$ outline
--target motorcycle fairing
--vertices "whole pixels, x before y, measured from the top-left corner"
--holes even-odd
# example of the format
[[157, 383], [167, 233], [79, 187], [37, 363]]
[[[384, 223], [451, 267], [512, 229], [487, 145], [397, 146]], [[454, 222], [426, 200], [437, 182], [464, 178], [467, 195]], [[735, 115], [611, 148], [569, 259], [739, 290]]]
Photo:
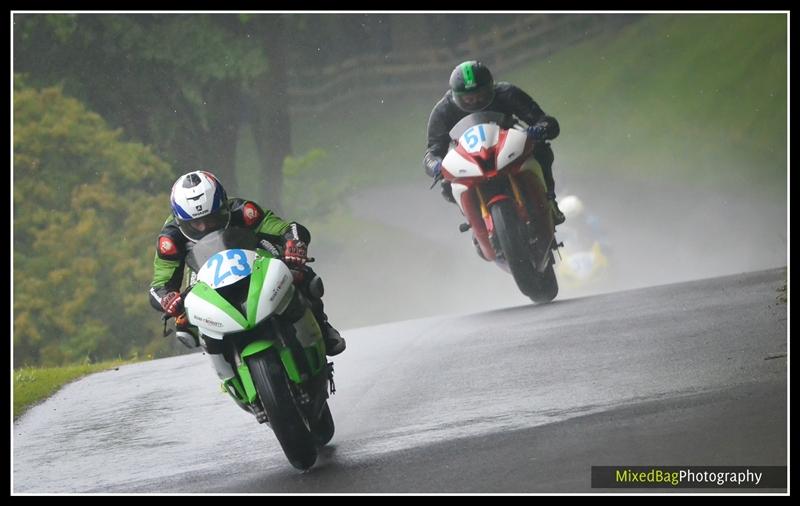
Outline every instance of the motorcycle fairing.
[[[227, 251], [242, 251], [253, 254], [243, 256], [235, 254], [229, 255], [240, 260], [245, 258], [250, 281], [245, 315], [232, 305], [214, 289], [208, 281], [214, 281], [213, 277], [220, 279], [218, 265], [210, 259], [198, 272], [198, 280], [186, 298], [187, 315], [190, 323], [199, 327], [204, 335], [221, 340], [225, 334], [251, 329], [270, 315], [283, 312], [290, 302], [294, 294], [291, 272], [283, 262], [267, 257], [257, 256], [255, 252], [244, 250], [225, 250], [223, 257], [228, 258]], [[215, 286], [222, 287], [229, 285], [225, 278]], [[240, 272], [245, 270], [244, 263], [239, 263]], [[275, 287], [264, 291], [265, 286]]]

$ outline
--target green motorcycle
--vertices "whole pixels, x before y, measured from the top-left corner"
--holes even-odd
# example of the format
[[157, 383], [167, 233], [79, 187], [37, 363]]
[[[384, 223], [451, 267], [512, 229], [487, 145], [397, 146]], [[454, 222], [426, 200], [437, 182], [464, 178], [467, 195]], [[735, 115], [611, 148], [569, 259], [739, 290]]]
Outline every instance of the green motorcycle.
[[333, 364], [328, 362], [321, 330], [311, 310], [310, 302], [293, 283], [293, 273], [275, 254], [268, 244], [261, 243], [251, 230], [234, 227], [211, 233], [192, 245], [185, 261], [194, 274], [183, 300], [189, 323], [198, 327], [203, 345], [215, 366], [223, 387], [240, 407], [271, 427], [290, 463], [301, 471], [310, 468], [316, 461], [318, 449], [330, 441], [334, 433], [334, 422], [327, 402], [328, 392], [334, 393]]

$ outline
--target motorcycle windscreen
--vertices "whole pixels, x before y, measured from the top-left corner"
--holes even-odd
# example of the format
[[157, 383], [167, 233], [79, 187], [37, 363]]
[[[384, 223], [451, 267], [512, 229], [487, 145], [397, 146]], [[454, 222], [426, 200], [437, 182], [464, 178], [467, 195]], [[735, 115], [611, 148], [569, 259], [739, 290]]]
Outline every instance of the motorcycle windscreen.
[[256, 250], [258, 243], [256, 235], [252, 230], [240, 227], [232, 226], [225, 229], [212, 232], [207, 235], [195, 243], [189, 242], [187, 246], [186, 265], [194, 272], [198, 272], [202, 266], [206, 264], [211, 257], [223, 251], [232, 249], [249, 250]]
[[498, 125], [502, 128], [510, 128], [514, 122], [512, 117], [496, 111], [483, 111], [467, 115], [452, 127], [449, 133], [450, 137], [453, 141], [459, 140], [467, 130], [481, 124], [488, 124], [493, 123]]

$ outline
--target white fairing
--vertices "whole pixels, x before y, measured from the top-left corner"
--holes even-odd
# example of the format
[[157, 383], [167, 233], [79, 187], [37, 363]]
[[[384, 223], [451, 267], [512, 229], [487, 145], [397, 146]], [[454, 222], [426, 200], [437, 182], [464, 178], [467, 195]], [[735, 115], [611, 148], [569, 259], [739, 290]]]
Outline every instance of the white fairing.
[[236, 249], [230, 249], [218, 253], [212, 256], [200, 269], [197, 275], [197, 279], [216, 289], [232, 284], [249, 275], [252, 273], [253, 263], [257, 255], [255, 251]]
[[452, 183], [451, 187], [453, 196], [457, 204], [461, 210], [462, 214], [466, 214], [462, 206], [461, 198], [462, 194], [469, 188], [467, 186], [459, 183]]
[[274, 313], [281, 313], [288, 305], [294, 292], [292, 273], [286, 265], [280, 260], [272, 259], [270, 261], [266, 276], [261, 293], [259, 297], [256, 315], [256, 323], [268, 317]]
[[514, 129], [508, 129], [506, 140], [501, 150], [497, 155], [496, 166], [498, 170], [503, 168], [518, 158], [523, 154], [527, 137], [527, 133]]
[[191, 324], [196, 326], [200, 329], [202, 333], [216, 339], [222, 339], [223, 334], [245, 330], [245, 328], [237, 322], [230, 316], [221, 309], [217, 307], [213, 304], [190, 292], [185, 299], [185, 306], [188, 319]]
[[442, 167], [456, 178], [482, 176], [483, 172], [477, 164], [462, 157], [459, 153], [452, 149], [445, 157], [442, 162]]
[[[293, 277], [287, 266], [279, 260], [273, 259], [260, 265], [268, 266], [256, 308], [255, 325], [275, 313], [281, 314], [290, 303], [294, 294]], [[248, 330], [223, 310], [190, 291], [185, 300], [186, 313], [190, 323], [197, 326], [204, 335], [216, 339], [222, 339], [225, 334]], [[219, 288], [230, 284], [229, 279], [241, 280], [244, 269], [242, 264], [246, 257], [249, 267], [246, 275], [251, 275], [257, 253], [245, 250], [226, 250], [245, 253], [244, 255], [236, 254], [229, 255], [236, 261], [232, 264], [234, 272], [216, 268], [218, 261], [208, 261], [198, 273], [198, 280], [208, 284], [214, 288]], [[219, 273], [231, 273], [229, 277]], [[228, 258], [225, 251], [222, 256]], [[216, 287], [211, 283], [217, 281]]]

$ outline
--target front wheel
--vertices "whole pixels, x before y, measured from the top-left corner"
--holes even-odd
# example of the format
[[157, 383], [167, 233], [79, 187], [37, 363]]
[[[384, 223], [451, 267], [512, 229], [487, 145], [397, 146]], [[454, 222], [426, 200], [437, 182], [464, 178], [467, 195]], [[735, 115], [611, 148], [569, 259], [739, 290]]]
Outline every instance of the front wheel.
[[552, 260], [543, 273], [536, 273], [536, 286], [529, 296], [535, 303], [546, 303], [552, 301], [558, 293], [558, 284]]
[[251, 376], [262, 405], [267, 414], [271, 426], [289, 462], [296, 468], [304, 470], [309, 468], [316, 462], [317, 452], [315, 441], [306, 418], [295, 402], [288, 379], [279, 358], [275, 352], [268, 350], [246, 359]]
[[495, 234], [499, 242], [502, 252], [517, 286], [525, 295], [529, 295], [535, 286], [535, 270], [531, 259], [530, 250], [528, 246], [527, 235], [514, 207], [514, 203], [510, 200], [505, 200], [497, 203], [490, 209]]
[[333, 437], [335, 429], [333, 418], [327, 401], [326, 401], [318, 420], [312, 424], [312, 431], [314, 439], [318, 447], [321, 447], [328, 443]]
[[513, 201], [505, 200], [497, 203], [490, 210], [496, 236], [513, 277], [520, 291], [537, 303], [543, 303], [551, 301], [558, 294], [558, 286], [553, 267], [552, 260], [543, 273], [539, 273], [536, 269], [533, 262], [528, 233], [517, 213]]

